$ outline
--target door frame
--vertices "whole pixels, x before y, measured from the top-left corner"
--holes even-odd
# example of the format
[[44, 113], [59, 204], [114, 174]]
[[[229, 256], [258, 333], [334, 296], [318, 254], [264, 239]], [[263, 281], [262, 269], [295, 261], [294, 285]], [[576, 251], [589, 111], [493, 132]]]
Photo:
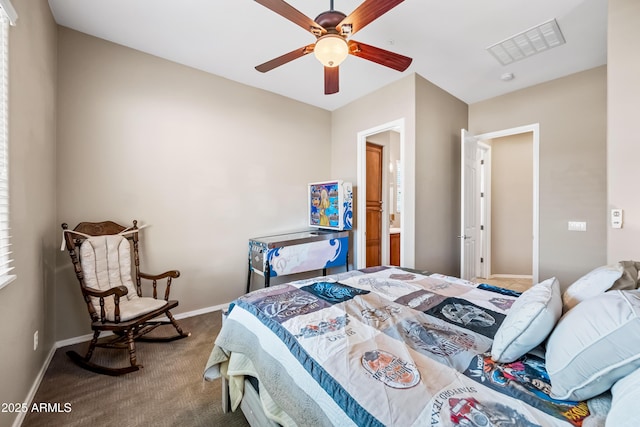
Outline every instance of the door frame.
[[[535, 284], [539, 282], [539, 136], [540, 132], [538, 123], [533, 124], [486, 133], [474, 136], [480, 141], [484, 141], [497, 138], [531, 132], [533, 140], [532, 142], [533, 178], [533, 204], [532, 239], [533, 250], [532, 269], [532, 283]], [[484, 213], [490, 217], [490, 203], [487, 203], [487, 211]], [[485, 248], [488, 252], [490, 249], [490, 240]], [[490, 235], [490, 227], [485, 235]], [[486, 270], [489, 274], [491, 270]]]
[[[401, 242], [401, 266], [410, 268], [414, 268], [415, 260], [415, 142], [406, 138], [405, 119], [401, 118], [357, 133], [357, 182], [356, 186], [357, 202], [357, 225], [354, 231], [356, 245], [356, 268], [366, 268], [366, 198], [364, 190], [366, 186], [366, 147], [367, 137], [387, 131], [399, 132], [400, 146], [401, 176], [403, 184], [403, 197], [400, 214], [402, 235]], [[382, 238], [388, 240], [389, 232], [389, 226], [388, 221], [382, 221]], [[383, 202], [383, 219], [388, 214], [387, 203]], [[387, 201], [388, 191], [383, 190], [383, 201]]]

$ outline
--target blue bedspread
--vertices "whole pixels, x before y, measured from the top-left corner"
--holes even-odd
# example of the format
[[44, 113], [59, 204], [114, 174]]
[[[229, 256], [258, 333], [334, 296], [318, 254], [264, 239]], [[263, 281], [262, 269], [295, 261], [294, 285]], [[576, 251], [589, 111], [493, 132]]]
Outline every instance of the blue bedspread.
[[[421, 274], [397, 268], [378, 267], [345, 274], [289, 283], [252, 292], [236, 300], [230, 308], [229, 318], [241, 323], [243, 317], [254, 316], [265, 329], [252, 328], [263, 340], [267, 334], [281, 342], [276, 347], [290, 352], [286, 357], [273, 352], [273, 358], [284, 361], [281, 370], [292, 376], [292, 360], [300, 364], [306, 374], [297, 373], [295, 381], [303, 385], [307, 376], [326, 394], [353, 424], [363, 426], [580, 426], [589, 413], [585, 402], [555, 401], [548, 396], [549, 382], [542, 359], [533, 352], [513, 363], [501, 364], [493, 362], [489, 355], [493, 337], [518, 295], [446, 276]], [[227, 347], [233, 347], [232, 339], [222, 328], [220, 341]], [[334, 409], [327, 410], [329, 419], [337, 420]], [[268, 390], [272, 378], [263, 380]]]

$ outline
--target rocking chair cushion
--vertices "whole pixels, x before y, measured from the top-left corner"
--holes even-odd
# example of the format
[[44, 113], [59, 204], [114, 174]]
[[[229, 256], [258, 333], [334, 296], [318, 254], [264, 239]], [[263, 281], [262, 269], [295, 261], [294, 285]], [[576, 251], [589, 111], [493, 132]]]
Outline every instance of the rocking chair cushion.
[[[131, 277], [131, 251], [129, 241], [122, 235], [92, 236], [83, 242], [80, 248], [80, 260], [86, 286], [103, 291], [119, 286], [125, 286], [128, 290], [126, 298], [122, 298], [120, 302], [122, 311], [125, 301], [132, 301], [139, 298], [136, 288]], [[105, 311], [113, 313], [115, 309], [114, 298], [109, 296], [105, 301]], [[92, 297], [92, 303], [96, 311], [100, 313], [99, 297]]]
[[[148, 297], [139, 297], [131, 300], [122, 299], [120, 305], [120, 321], [122, 322], [130, 320], [153, 311], [162, 307], [167, 304], [167, 301]], [[105, 315], [108, 321], [115, 321], [115, 317], [114, 308], [107, 310], [105, 302]]]
[[[166, 342], [191, 336], [188, 332], [183, 331], [169, 310], [178, 306], [178, 301], [168, 299], [172, 279], [179, 277], [179, 271], [173, 270], [159, 274], [144, 274], [139, 271], [139, 228], [135, 219], [132, 226], [127, 227], [111, 221], [91, 222], [81, 222], [72, 231], [66, 223], [62, 224], [64, 241], [73, 265], [87, 309], [91, 318], [91, 326], [93, 337], [84, 356], [71, 350], [66, 352], [74, 362], [84, 368], [97, 373], [109, 375], [121, 375], [138, 370], [142, 367], [137, 361], [136, 350], [136, 340], [141, 339]], [[119, 349], [128, 353], [130, 366], [122, 367], [106, 366], [90, 360], [96, 347]], [[173, 326], [177, 334], [170, 336], [164, 333], [147, 337], [148, 332], [164, 326]], [[141, 288], [142, 280], [153, 283], [153, 297], [143, 296]], [[158, 282], [164, 286], [164, 299], [156, 299]], [[99, 336], [104, 332], [113, 332], [114, 336], [105, 340]]]

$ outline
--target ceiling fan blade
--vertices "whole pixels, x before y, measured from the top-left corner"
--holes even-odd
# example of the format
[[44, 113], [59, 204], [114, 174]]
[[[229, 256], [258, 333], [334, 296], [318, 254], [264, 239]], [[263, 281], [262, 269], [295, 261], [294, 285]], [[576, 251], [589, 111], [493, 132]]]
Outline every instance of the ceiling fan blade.
[[298, 25], [307, 31], [309, 31], [315, 34], [313, 31], [320, 32], [320, 35], [325, 34], [327, 31], [313, 20], [284, 1], [282, 0], [255, 0], [255, 1], [292, 22]]
[[324, 71], [325, 95], [333, 94], [339, 91], [339, 66], [331, 67], [326, 67], [325, 65]]
[[348, 41], [349, 49], [349, 54], [383, 65], [401, 72], [407, 70], [413, 59], [399, 54], [352, 40]]
[[256, 70], [264, 73], [310, 53], [314, 51], [315, 44], [308, 45], [285, 54], [266, 62], [255, 67]]
[[351, 25], [351, 30], [350, 35], [352, 35], [363, 28], [370, 23], [404, 1], [405, 0], [366, 0], [356, 8], [353, 12], [341, 21], [336, 27], [339, 33], [341, 33], [343, 25]]

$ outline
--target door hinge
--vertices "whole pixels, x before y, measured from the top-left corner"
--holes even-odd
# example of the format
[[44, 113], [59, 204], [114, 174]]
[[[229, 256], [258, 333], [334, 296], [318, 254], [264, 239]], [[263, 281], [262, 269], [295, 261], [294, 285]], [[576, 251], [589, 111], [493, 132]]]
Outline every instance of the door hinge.
[[480, 162], [481, 165], [484, 165], [484, 160], [483, 158]]
[[484, 229], [484, 225], [481, 225], [480, 228], [481, 231], [485, 230]]
[[480, 195], [481, 198], [484, 197], [484, 192], [481, 192]]
[[480, 260], [481, 263], [485, 262], [484, 261], [483, 257], [481, 257]]

